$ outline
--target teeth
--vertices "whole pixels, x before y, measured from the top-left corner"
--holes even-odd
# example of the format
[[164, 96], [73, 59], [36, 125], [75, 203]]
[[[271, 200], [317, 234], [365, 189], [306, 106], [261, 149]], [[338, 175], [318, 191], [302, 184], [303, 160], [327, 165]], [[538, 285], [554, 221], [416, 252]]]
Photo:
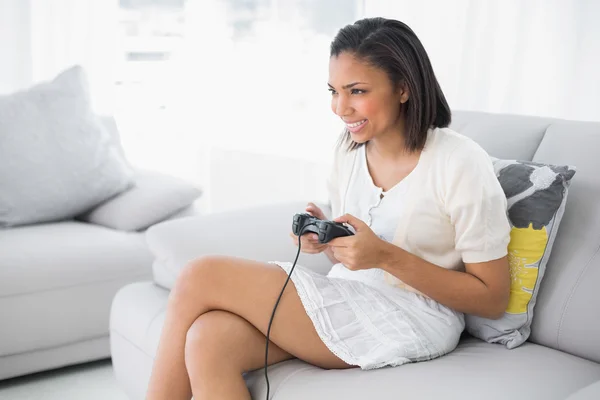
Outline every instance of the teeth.
[[353, 128], [359, 126], [365, 122], [366, 120], [367, 119], [354, 123], [350, 124], [347, 124], [347, 126]]

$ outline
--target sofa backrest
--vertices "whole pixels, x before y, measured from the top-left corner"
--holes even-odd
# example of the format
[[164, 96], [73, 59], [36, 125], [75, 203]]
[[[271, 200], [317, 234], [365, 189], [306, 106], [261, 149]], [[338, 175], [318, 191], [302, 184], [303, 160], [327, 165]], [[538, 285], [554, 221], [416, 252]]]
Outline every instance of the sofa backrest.
[[595, 361], [600, 363], [600, 122], [578, 122], [536, 117], [457, 111], [453, 115], [452, 129], [476, 140], [490, 155], [498, 158], [524, 160], [561, 165], [574, 165], [577, 170], [570, 187], [564, 214], [541, 285], [534, 311], [530, 341]]

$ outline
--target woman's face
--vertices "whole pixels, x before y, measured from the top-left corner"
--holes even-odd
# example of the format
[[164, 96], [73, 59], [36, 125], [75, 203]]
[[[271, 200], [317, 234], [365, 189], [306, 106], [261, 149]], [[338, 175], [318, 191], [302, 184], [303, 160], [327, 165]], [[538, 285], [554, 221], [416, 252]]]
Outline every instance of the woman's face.
[[330, 58], [329, 69], [329, 88], [332, 94], [331, 108], [344, 122], [351, 135], [352, 140], [358, 143], [362, 143], [391, 133], [395, 134], [400, 122], [400, 104], [408, 101], [408, 91], [400, 88], [395, 89], [386, 72], [378, 68], [369, 65], [357, 59], [350, 53], [344, 52]]

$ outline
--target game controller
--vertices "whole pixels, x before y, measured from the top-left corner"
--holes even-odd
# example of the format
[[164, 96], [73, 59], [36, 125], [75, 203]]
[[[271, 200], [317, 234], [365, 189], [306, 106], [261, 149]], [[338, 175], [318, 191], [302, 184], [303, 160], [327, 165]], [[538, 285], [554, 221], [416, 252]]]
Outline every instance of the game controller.
[[322, 220], [306, 213], [294, 215], [292, 227], [293, 233], [297, 236], [311, 232], [317, 234], [319, 243], [323, 244], [327, 243], [335, 238], [354, 235], [354, 233], [347, 227], [341, 223], [326, 220]]

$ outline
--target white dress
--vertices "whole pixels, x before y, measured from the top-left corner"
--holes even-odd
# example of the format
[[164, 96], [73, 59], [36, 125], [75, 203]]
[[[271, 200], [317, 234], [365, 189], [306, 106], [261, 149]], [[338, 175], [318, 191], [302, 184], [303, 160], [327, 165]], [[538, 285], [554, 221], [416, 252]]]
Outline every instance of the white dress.
[[[331, 352], [348, 364], [370, 369], [432, 359], [448, 353], [456, 347], [464, 327], [464, 316], [420, 294], [394, 287], [384, 281], [383, 270], [375, 268], [352, 272], [339, 262], [325, 276], [297, 264], [290, 279], [294, 284], [305, 309], [321, 339]], [[353, 173], [346, 201], [346, 211], [365, 222], [382, 240], [391, 241], [398, 222], [399, 212], [410, 179], [405, 179], [385, 193], [375, 185], [368, 170], [364, 145], [358, 151], [359, 160]], [[293, 263], [273, 261], [271, 263], [281, 266], [289, 275]]]

